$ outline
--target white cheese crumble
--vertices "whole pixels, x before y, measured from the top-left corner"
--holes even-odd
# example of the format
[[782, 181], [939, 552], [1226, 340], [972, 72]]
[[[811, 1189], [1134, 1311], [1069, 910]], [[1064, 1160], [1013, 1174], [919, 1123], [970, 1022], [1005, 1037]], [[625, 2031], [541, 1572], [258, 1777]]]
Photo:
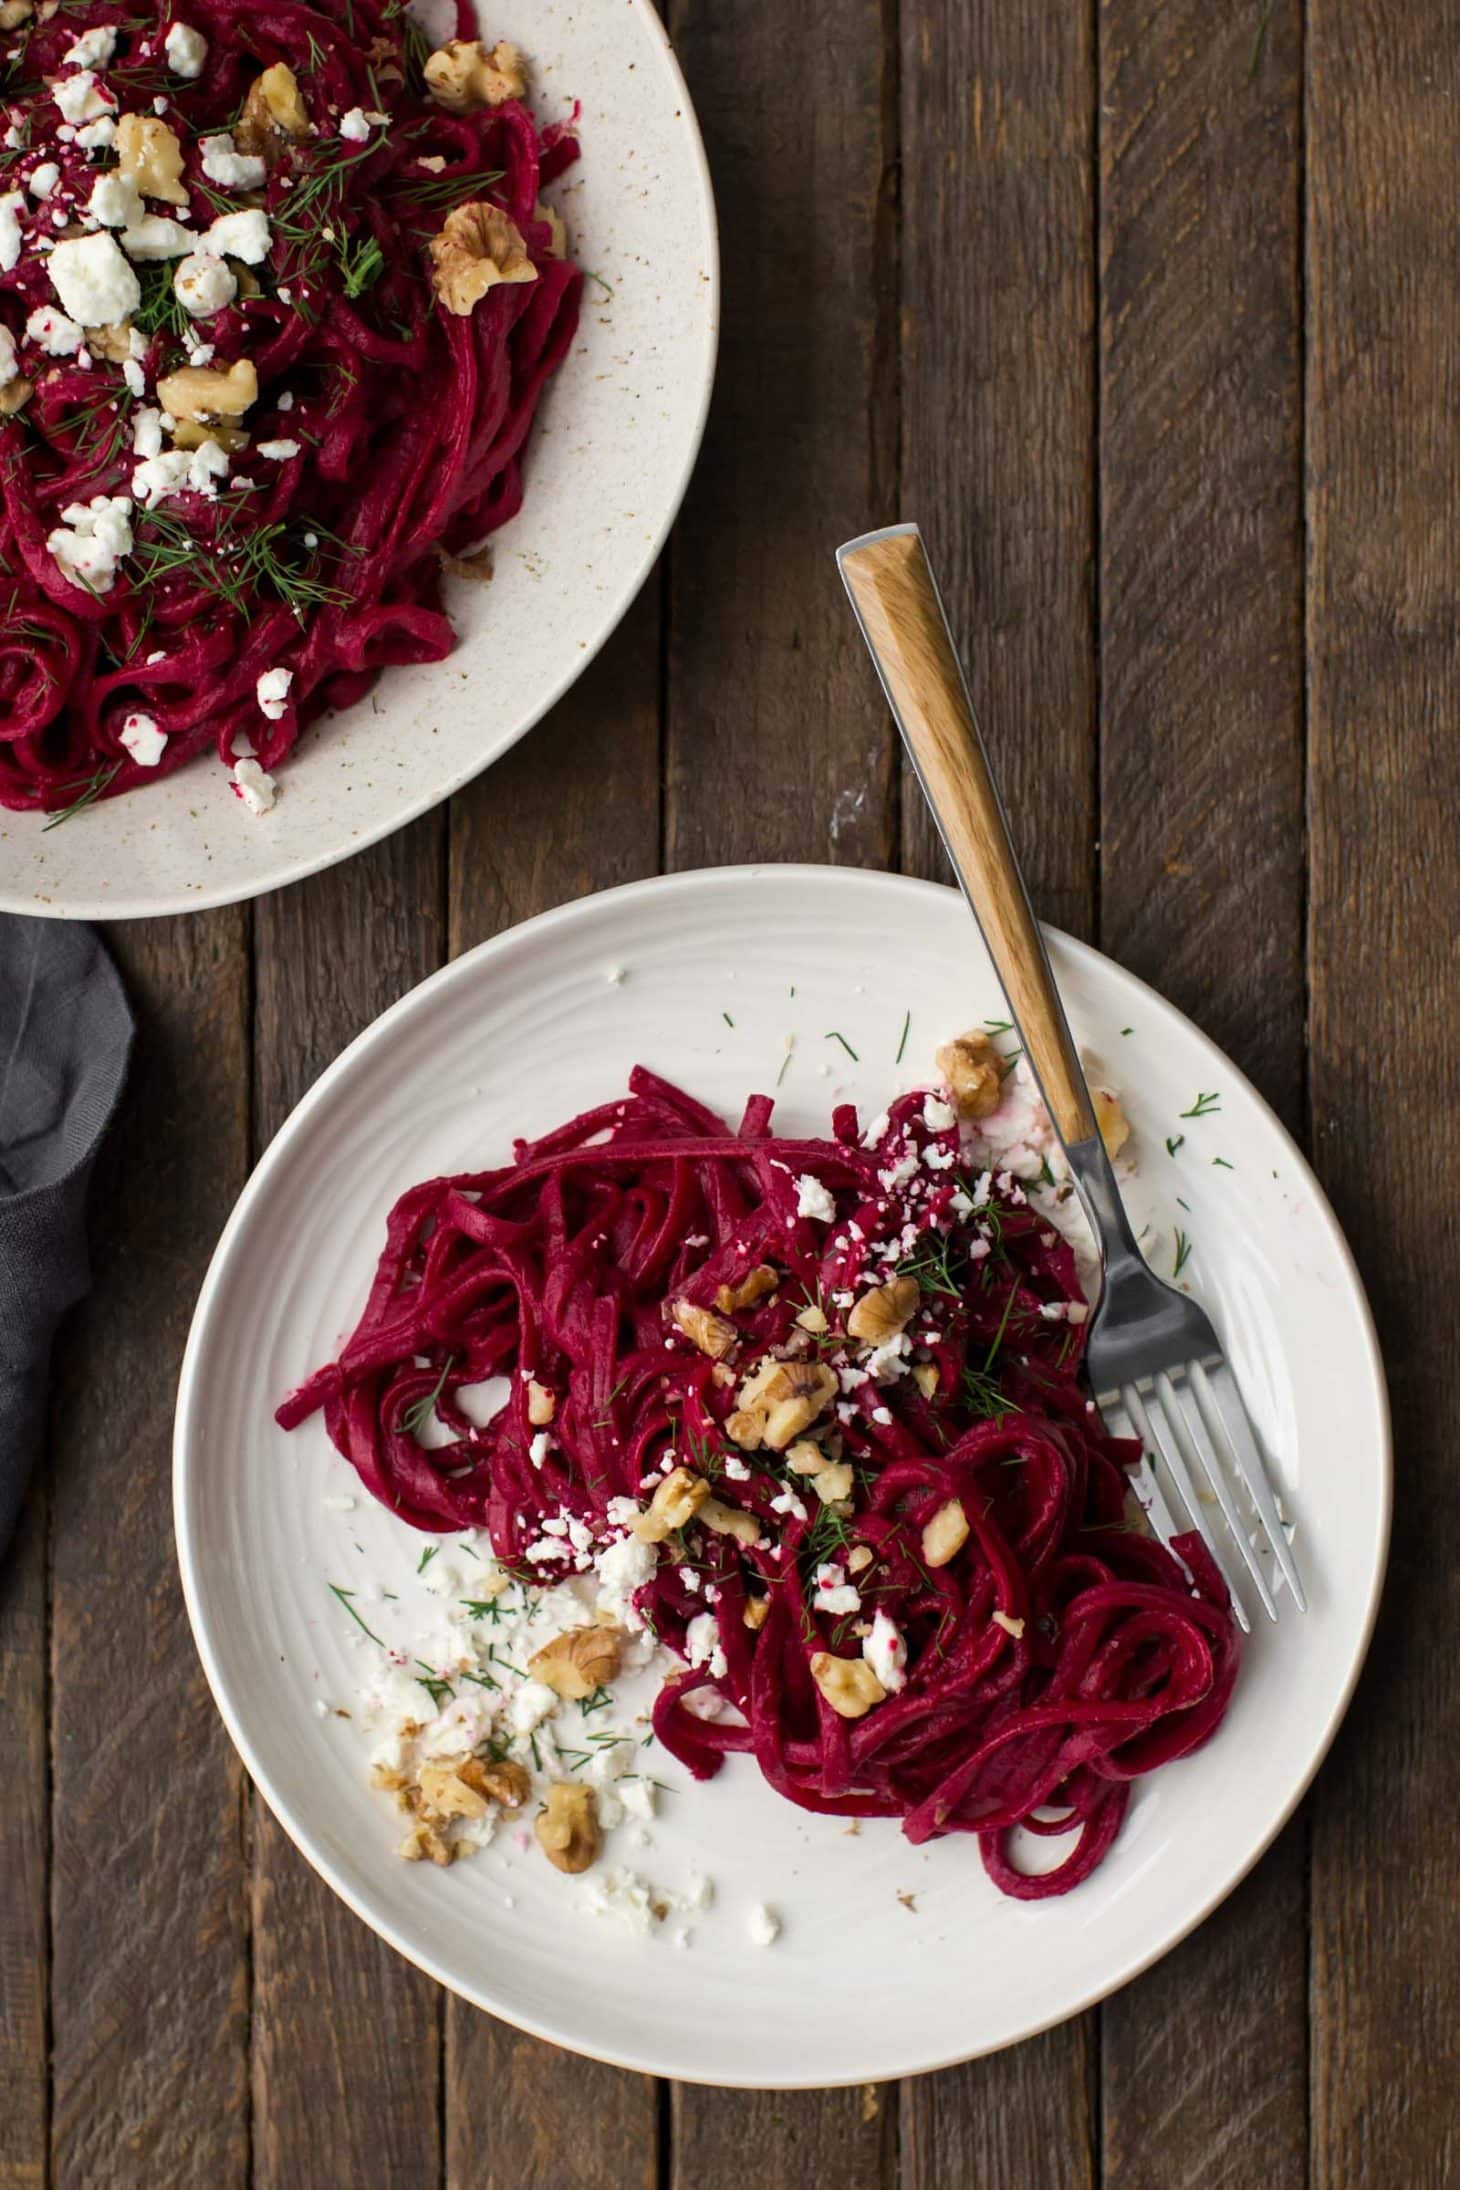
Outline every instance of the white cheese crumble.
[[92, 221], [105, 228], [125, 228], [142, 220], [144, 216], [142, 198], [135, 181], [115, 170], [98, 175], [93, 184], [87, 209]]
[[854, 1614], [861, 1609], [860, 1593], [848, 1580], [845, 1569], [836, 1563], [829, 1562], [818, 1565], [813, 1578], [813, 1608], [834, 1615]]
[[203, 139], [201, 147], [201, 159], [205, 175], [222, 188], [245, 190], [261, 188], [266, 178], [266, 163], [261, 156], [238, 153], [231, 133], [223, 133]]
[[0, 388], [18, 377], [17, 354], [13, 337], [7, 327], [0, 323]]
[[259, 264], [267, 257], [270, 247], [270, 225], [267, 215], [257, 208], [222, 215], [213, 221], [204, 238], [204, 247], [215, 256], [235, 258], [249, 265]]
[[89, 151], [109, 149], [114, 142], [117, 124], [115, 116], [109, 112], [100, 116], [75, 132], [75, 140], [78, 146]]
[[57, 243], [48, 262], [49, 278], [65, 312], [82, 327], [108, 326], [128, 318], [141, 304], [140, 282], [110, 233], [102, 232]]
[[809, 1173], [800, 1175], [796, 1180], [797, 1194], [797, 1215], [829, 1223], [835, 1220], [836, 1212], [833, 1198], [821, 1180]]
[[83, 69], [73, 75], [63, 78], [52, 86], [51, 96], [64, 121], [76, 125], [92, 121], [111, 112], [117, 102], [99, 83], [91, 69]]
[[173, 72], [186, 79], [194, 80], [201, 75], [209, 49], [208, 40], [195, 28], [181, 21], [175, 21], [170, 27], [166, 37], [164, 49], [168, 63]]
[[62, 66], [83, 69], [98, 69], [107, 66], [114, 58], [116, 43], [116, 31], [114, 26], [99, 26], [88, 30], [79, 36], [62, 57]]
[[277, 439], [258, 443], [256, 449], [257, 455], [267, 460], [278, 462], [289, 461], [300, 453], [300, 443], [291, 439]]
[[39, 201], [45, 201], [50, 197], [60, 180], [61, 172], [59, 165], [53, 162], [44, 162], [34, 169], [26, 186], [32, 197]]
[[162, 451], [162, 414], [155, 406], [143, 406], [134, 413], [132, 436], [133, 452], [143, 459], [156, 458]]
[[633, 1534], [627, 1534], [603, 1550], [596, 1561], [599, 1586], [598, 1607], [609, 1614], [631, 1633], [642, 1631], [644, 1623], [632, 1602], [633, 1594], [653, 1576], [658, 1563], [655, 1546], [642, 1542]]
[[752, 1943], [761, 1947], [770, 1947], [779, 1936], [781, 1928], [780, 1919], [770, 1907], [764, 1904], [757, 1904], [750, 1913], [747, 1928]]
[[26, 333], [29, 339], [52, 356], [75, 356], [80, 349], [84, 340], [82, 328], [72, 319], [49, 306], [42, 306], [31, 312], [26, 323]]
[[159, 762], [168, 742], [168, 734], [161, 730], [155, 719], [144, 712], [138, 711], [126, 715], [120, 735], [120, 742], [140, 766], [153, 767]]
[[130, 521], [131, 505], [125, 497], [97, 496], [88, 504], [70, 504], [62, 511], [63, 525], [48, 536], [47, 547], [64, 576], [79, 588], [104, 593], [110, 589], [118, 562], [131, 552], [133, 538]]
[[363, 143], [368, 140], [370, 133], [370, 124], [363, 109], [357, 106], [344, 113], [339, 124], [339, 134], [345, 140], [354, 143]]
[[686, 1632], [686, 1644], [689, 1664], [693, 1667], [706, 1667], [713, 1678], [723, 1678], [727, 1670], [727, 1661], [720, 1641], [716, 1616], [709, 1611], [697, 1615], [689, 1621]]
[[21, 232], [19, 222], [19, 214], [23, 207], [23, 198], [17, 190], [0, 195], [0, 273], [11, 272], [19, 259], [21, 247]]
[[262, 769], [256, 760], [246, 757], [235, 761], [232, 772], [234, 782], [245, 805], [252, 814], [261, 815], [269, 811], [275, 803], [276, 787], [274, 778]]
[[874, 1614], [871, 1632], [863, 1638], [862, 1653], [884, 1690], [890, 1693], [900, 1690], [906, 1683], [906, 1643], [901, 1631], [885, 1612], [879, 1609]]
[[256, 695], [261, 712], [270, 720], [281, 720], [287, 709], [289, 691], [293, 681], [293, 672], [283, 667], [274, 667], [261, 674], [256, 683]]
[[200, 242], [197, 234], [179, 221], [168, 216], [145, 214], [122, 230], [120, 240], [123, 249], [131, 259], [142, 262], [155, 262], [184, 257]]

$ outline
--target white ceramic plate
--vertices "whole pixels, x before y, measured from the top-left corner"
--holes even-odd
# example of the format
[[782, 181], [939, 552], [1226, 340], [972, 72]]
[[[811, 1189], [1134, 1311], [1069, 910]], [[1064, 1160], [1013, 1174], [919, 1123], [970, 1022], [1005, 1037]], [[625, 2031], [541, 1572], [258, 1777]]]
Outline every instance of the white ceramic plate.
[[[775, 1083], [795, 1035], [777, 1111], [784, 1130], [824, 1130], [837, 1097], [879, 1110], [895, 1090], [924, 1079], [935, 1044], [1003, 1003], [972, 922], [952, 891], [849, 869], [768, 868], [699, 873], [640, 884], [540, 917], [459, 960], [388, 1011], [317, 1083], [267, 1152], [226, 1229], [204, 1287], [183, 1370], [176, 1438], [176, 1518], [184, 1587], [206, 1672], [247, 1766], [284, 1826], [335, 1890], [400, 1951], [468, 1998], [538, 2035], [643, 2071], [752, 2087], [860, 2082], [916, 2072], [1005, 2045], [1084, 2008], [1165, 1952], [1229, 1891], [1280, 1828], [1324, 1754], [1350, 1694], [1371, 1629], [1386, 1549], [1390, 1498], [1384, 1384], [1363, 1292], [1331, 1213], [1296, 1148], [1237, 1069], [1165, 1001], [1089, 948], [1054, 936], [1054, 964], [1078, 1036], [1124, 1095], [1140, 1156], [1133, 1198], [1153, 1224], [1153, 1260], [1170, 1269], [1173, 1218], [1193, 1241], [1188, 1278], [1224, 1329], [1295, 1518], [1312, 1611], [1255, 1634], [1226, 1725], [1213, 1745], [1139, 1789], [1116, 1847], [1095, 1877], [1065, 1900], [1022, 1905], [999, 1897], [966, 1841], [910, 1849], [891, 1822], [847, 1831], [781, 1803], [744, 1758], [698, 1789], [671, 1760], [654, 1855], [629, 1859], [672, 1887], [697, 1866], [714, 1876], [718, 1897], [686, 1952], [584, 1913], [583, 1886], [507, 1842], [446, 1873], [397, 1860], [393, 1817], [366, 1785], [366, 1741], [351, 1723], [315, 1716], [314, 1699], [349, 1699], [370, 1647], [340, 1614], [326, 1583], [369, 1576], [406, 1589], [422, 1540], [363, 1496], [349, 1514], [325, 1503], [358, 1487], [317, 1421], [287, 1439], [272, 1427], [271, 1408], [354, 1325], [391, 1202], [423, 1176], [504, 1161], [510, 1142], [616, 1093], [640, 1059], [726, 1112]], [[769, 1951], [749, 1944], [746, 1916], [762, 1900], [780, 1911], [785, 1932]], [[1177, 1123], [1201, 1092], [1218, 1094], [1217, 1112]]]
[[462, 642], [446, 663], [387, 672], [372, 699], [312, 726], [279, 776], [280, 797], [267, 817], [250, 816], [215, 758], [206, 755], [159, 784], [90, 809], [47, 831], [41, 815], [0, 812], [0, 909], [60, 917], [142, 917], [218, 905], [275, 889], [340, 860], [407, 823], [476, 776], [537, 722], [590, 662], [637, 594], [667, 535], [699, 448], [713, 375], [718, 319], [718, 259], [712, 190], [690, 99], [651, 0], [481, 0], [491, 34], [516, 39], [529, 61], [534, 109], [548, 119], [581, 102], [581, 159], [547, 194], [565, 215], [574, 259], [604, 282], [586, 282], [579, 338], [549, 390], [529, 443], [526, 504], [494, 538], [493, 583], [450, 582], [447, 596]]

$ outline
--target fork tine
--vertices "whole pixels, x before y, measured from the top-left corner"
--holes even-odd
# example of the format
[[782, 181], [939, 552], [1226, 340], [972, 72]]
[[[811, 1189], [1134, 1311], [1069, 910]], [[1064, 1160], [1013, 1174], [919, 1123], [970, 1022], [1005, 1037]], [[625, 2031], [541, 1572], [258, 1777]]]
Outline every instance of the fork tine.
[[1275, 1557], [1287, 1581], [1298, 1610], [1307, 1611], [1306, 1596], [1241, 1396], [1229, 1366], [1224, 1362], [1215, 1367], [1215, 1387], [1200, 1362], [1191, 1363], [1188, 1371], [1198, 1409], [1215, 1447], [1226, 1450], [1246, 1488], [1269, 1539]]
[[1251, 1625], [1233, 1578], [1206, 1522], [1189, 1475], [1185, 1460], [1169, 1433], [1164, 1438], [1157, 1430], [1141, 1396], [1133, 1384], [1123, 1388], [1122, 1401], [1144, 1447], [1150, 1452], [1159, 1453], [1189, 1514], [1192, 1526], [1201, 1536], [1227, 1586], [1236, 1618], [1245, 1633], [1251, 1633]]
[[[1140, 1461], [1130, 1472], [1132, 1489], [1156, 1536], [1167, 1548], [1179, 1532], [1143, 1444]], [[1139, 1433], [1121, 1404], [1108, 1401], [1100, 1411], [1109, 1435], [1138, 1440]]]
[[1184, 1406], [1168, 1372], [1161, 1372], [1155, 1379], [1155, 1388], [1173, 1436], [1181, 1446], [1188, 1468], [1197, 1463], [1216, 1497], [1228, 1529], [1269, 1618], [1276, 1621], [1278, 1610], [1257, 1552], [1238, 1514], [1224, 1470], [1220, 1466], [1206, 1425], [1198, 1410]]

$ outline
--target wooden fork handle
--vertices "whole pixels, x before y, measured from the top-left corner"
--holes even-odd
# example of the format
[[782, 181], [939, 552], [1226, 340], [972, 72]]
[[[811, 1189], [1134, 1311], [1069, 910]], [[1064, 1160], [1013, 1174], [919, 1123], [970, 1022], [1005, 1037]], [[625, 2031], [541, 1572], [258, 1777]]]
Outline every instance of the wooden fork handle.
[[1056, 1128], [1067, 1147], [1084, 1142], [1097, 1131], [1090, 1097], [1028, 897], [921, 535], [910, 524], [867, 535], [838, 551], [840, 567], [895, 717], [962, 887], [977, 918]]

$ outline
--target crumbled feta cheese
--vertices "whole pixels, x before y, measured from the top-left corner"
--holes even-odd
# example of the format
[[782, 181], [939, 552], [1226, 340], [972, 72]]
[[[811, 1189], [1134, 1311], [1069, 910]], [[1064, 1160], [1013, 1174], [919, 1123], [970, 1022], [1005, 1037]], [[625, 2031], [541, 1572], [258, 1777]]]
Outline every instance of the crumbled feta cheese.
[[181, 21], [174, 21], [168, 31], [164, 47], [167, 60], [173, 72], [186, 79], [195, 80], [202, 72], [209, 48], [208, 40], [195, 28]]
[[632, 1633], [642, 1630], [644, 1624], [632, 1602], [633, 1594], [652, 1578], [657, 1566], [657, 1553], [654, 1545], [643, 1543], [633, 1534], [626, 1534], [605, 1548], [597, 1558], [598, 1608], [607, 1613]]
[[345, 140], [354, 143], [364, 143], [369, 139], [370, 125], [363, 110], [357, 106], [344, 113], [339, 122], [339, 134]]
[[923, 1108], [924, 1123], [930, 1132], [940, 1132], [952, 1129], [956, 1123], [956, 1113], [948, 1103], [931, 1091], [926, 1097]]
[[300, 454], [300, 443], [291, 439], [280, 439], [257, 443], [256, 452], [260, 457], [277, 462], [287, 461]]
[[244, 803], [252, 814], [261, 815], [269, 811], [275, 802], [276, 787], [274, 778], [262, 769], [256, 760], [246, 757], [235, 761], [233, 768], [233, 780]]
[[26, 186], [32, 197], [39, 201], [48, 200], [61, 179], [61, 169], [55, 162], [43, 162], [32, 171]]
[[117, 125], [115, 115], [106, 113], [75, 131], [75, 140], [78, 146], [89, 151], [109, 149], [114, 143]]
[[132, 443], [134, 453], [145, 459], [156, 458], [162, 451], [162, 413], [154, 406], [143, 406], [136, 411], [133, 418]]
[[144, 210], [141, 195], [134, 180], [115, 169], [98, 174], [93, 184], [87, 210], [93, 222], [107, 228], [125, 228], [144, 219]]
[[141, 398], [146, 392], [146, 380], [142, 366], [136, 359], [129, 357], [122, 362], [122, 371], [125, 383], [133, 398]]
[[49, 278], [65, 312], [82, 327], [109, 326], [126, 319], [139, 308], [141, 292], [137, 277], [110, 233], [102, 232], [58, 242], [49, 259]]
[[[215, 440], [207, 439], [194, 451], [171, 449], [148, 455], [134, 468], [131, 489], [134, 498], [148, 508], [154, 507], [163, 499], [185, 492], [192, 492], [211, 499], [216, 493], [216, 480], [224, 475], [228, 467], [228, 455]], [[150, 421], [144, 431], [149, 445], [153, 436]]]
[[821, 1180], [809, 1173], [800, 1175], [796, 1180], [797, 1194], [797, 1215], [829, 1223], [834, 1221], [836, 1213], [834, 1200]]
[[520, 1735], [532, 1732], [556, 1709], [559, 1699], [555, 1691], [543, 1683], [529, 1679], [520, 1686], [513, 1697], [510, 1712], [510, 1724], [513, 1732]]
[[862, 1653], [884, 1690], [890, 1693], [900, 1690], [906, 1683], [906, 1643], [901, 1631], [885, 1612], [879, 1609], [874, 1614], [871, 1632], [863, 1638]]
[[691, 1667], [706, 1667], [713, 1678], [723, 1678], [727, 1670], [727, 1661], [719, 1638], [718, 1621], [712, 1612], [703, 1612], [689, 1621], [686, 1632], [686, 1649]]
[[770, 1510], [774, 1513], [782, 1513], [803, 1521], [807, 1519], [807, 1509], [804, 1503], [790, 1486], [786, 1484], [770, 1502]]
[[847, 1579], [845, 1568], [831, 1561], [817, 1567], [813, 1579], [813, 1606], [816, 1610], [836, 1615], [853, 1614], [861, 1609], [860, 1593]]
[[62, 511], [63, 525], [48, 536], [47, 548], [65, 577], [79, 588], [103, 593], [110, 589], [118, 562], [131, 551], [133, 540], [130, 518], [131, 505], [125, 497], [96, 496], [88, 505], [71, 504]]
[[278, 409], [282, 414], [293, 410], [295, 403], [295, 397], [292, 392], [287, 390], [280, 393], [276, 400]]
[[17, 353], [13, 337], [8, 329], [0, 322], [0, 388], [18, 377]]
[[13, 191], [0, 196], [0, 274], [11, 271], [19, 259], [21, 247], [21, 232], [18, 218], [25, 202], [19, 192]]
[[222, 188], [245, 190], [261, 188], [266, 178], [266, 164], [262, 157], [237, 152], [232, 134], [224, 133], [204, 138], [201, 147], [201, 159], [205, 175]]
[[122, 248], [132, 260], [142, 262], [155, 262], [186, 257], [200, 242], [198, 235], [182, 223], [168, 216], [145, 214], [122, 230], [120, 238]]
[[51, 96], [64, 121], [77, 126], [111, 113], [117, 102], [99, 83], [91, 69], [83, 69], [75, 74], [61, 79], [51, 87]]
[[267, 215], [257, 208], [222, 215], [213, 221], [204, 239], [204, 247], [215, 256], [235, 258], [249, 265], [259, 264], [267, 257], [270, 247], [270, 225]]
[[747, 1927], [752, 1944], [766, 1948], [774, 1943], [780, 1934], [781, 1926], [779, 1918], [766, 1904], [758, 1904], [750, 1913]]
[[[288, 694], [293, 681], [293, 672], [282, 667], [276, 667], [262, 673], [257, 681], [256, 694], [261, 711], [269, 720], [280, 720], [285, 713], [288, 703]], [[534, 1465], [541, 1465], [541, 1461], [534, 1456]]]
[[26, 335], [52, 356], [75, 356], [83, 344], [83, 331], [74, 320], [48, 306], [42, 306], [31, 312], [26, 323]]
[[146, 713], [138, 711], [127, 714], [120, 735], [120, 742], [140, 766], [153, 767], [159, 762], [168, 741], [168, 734], [161, 730], [155, 719]]
[[115, 26], [99, 26], [86, 31], [79, 36], [62, 57], [62, 66], [83, 69], [99, 69], [109, 64], [114, 57], [116, 42]]

